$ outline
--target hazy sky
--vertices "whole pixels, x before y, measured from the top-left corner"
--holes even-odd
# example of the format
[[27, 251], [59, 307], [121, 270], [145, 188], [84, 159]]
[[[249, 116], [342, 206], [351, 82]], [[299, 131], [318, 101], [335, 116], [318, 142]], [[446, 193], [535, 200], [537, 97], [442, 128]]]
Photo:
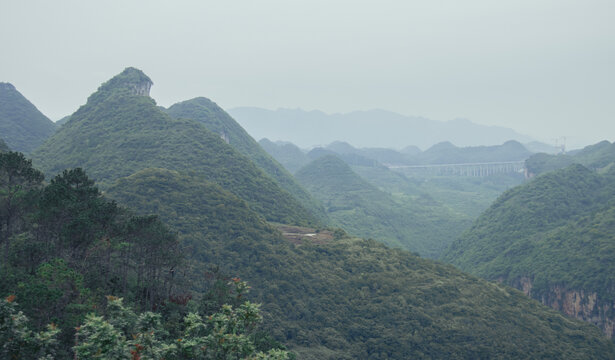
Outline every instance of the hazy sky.
[[151, 96], [164, 106], [201, 95], [212, 99], [224, 108], [246, 106], [318, 109], [331, 113], [377, 108], [444, 121], [462, 117], [481, 124], [506, 126], [548, 142], [566, 135], [569, 146], [615, 138], [615, 0], [449, 0], [371, 0], [293, 0], [95, 1], [81, 0], [59, 1], [0, 0], [0, 81], [11, 82], [44, 113], [54, 121], [75, 111], [100, 84], [130, 65], [141, 69], [155, 81]]

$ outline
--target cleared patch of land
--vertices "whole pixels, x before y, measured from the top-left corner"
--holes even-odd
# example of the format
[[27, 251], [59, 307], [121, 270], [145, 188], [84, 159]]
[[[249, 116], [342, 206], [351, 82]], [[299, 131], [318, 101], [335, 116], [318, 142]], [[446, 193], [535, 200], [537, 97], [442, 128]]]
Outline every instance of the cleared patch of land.
[[334, 238], [333, 232], [329, 230], [320, 230], [312, 228], [277, 224], [273, 225], [282, 233], [283, 237], [296, 245], [300, 245], [308, 243], [317, 244], [325, 244], [331, 242]]

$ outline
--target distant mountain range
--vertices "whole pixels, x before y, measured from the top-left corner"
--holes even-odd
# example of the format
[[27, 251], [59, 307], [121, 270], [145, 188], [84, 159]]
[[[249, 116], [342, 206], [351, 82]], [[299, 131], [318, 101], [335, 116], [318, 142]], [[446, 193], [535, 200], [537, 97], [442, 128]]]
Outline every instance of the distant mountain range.
[[424, 149], [441, 142], [448, 141], [458, 146], [496, 145], [512, 139], [523, 143], [531, 142], [532, 138], [518, 133], [509, 128], [479, 125], [465, 119], [457, 119], [445, 122], [436, 121], [420, 117], [407, 116], [383, 110], [358, 111], [344, 114], [329, 114], [319, 111], [306, 111], [298, 109], [279, 109], [274, 111], [255, 107], [238, 107], [227, 111], [256, 139], [267, 138], [273, 141], [289, 141], [303, 148], [313, 147], [337, 141], [344, 141], [360, 147], [384, 147], [401, 149], [411, 145]]

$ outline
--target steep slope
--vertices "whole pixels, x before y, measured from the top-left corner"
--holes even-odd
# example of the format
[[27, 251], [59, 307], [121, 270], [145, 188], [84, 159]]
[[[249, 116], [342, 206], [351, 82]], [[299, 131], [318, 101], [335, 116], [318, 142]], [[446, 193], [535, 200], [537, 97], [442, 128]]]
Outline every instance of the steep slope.
[[166, 168], [192, 174], [216, 183], [246, 201], [250, 207], [270, 220], [288, 223], [310, 223], [316, 220], [290, 194], [282, 189], [248, 159], [196, 121], [184, 119], [177, 120], [172, 118], [156, 106], [154, 100], [148, 96], [152, 81], [144, 74], [135, 68], [127, 68], [123, 72], [102, 85], [81, 108], [71, 115], [71, 120], [61, 127], [58, 132], [33, 154], [34, 163], [48, 174], [54, 174], [66, 168], [83, 167], [105, 189], [116, 179], [127, 176], [141, 169], [152, 167]]
[[200, 97], [172, 105], [166, 112], [176, 119], [190, 119], [198, 121], [211, 131], [219, 135], [224, 140], [253, 162], [280, 185], [284, 189], [289, 192], [317, 217], [325, 221], [326, 216], [322, 208], [294, 179], [282, 166], [263, 150], [255, 140], [232, 118], [219, 106], [207, 98]]
[[28, 153], [33, 151], [55, 132], [56, 128], [55, 124], [43, 114], [29, 101], [10, 83], [0, 83], [0, 136], [12, 150]]
[[447, 247], [451, 239], [457, 238], [459, 229], [469, 226], [470, 220], [456, 215], [431, 199], [422, 197], [400, 201], [389, 194], [380, 190], [357, 175], [345, 162], [333, 155], [327, 155], [315, 160], [297, 172], [296, 177], [312, 194], [324, 204], [330, 217], [340, 226], [351, 233], [362, 237], [378, 239], [389, 245], [404, 248], [432, 258], [437, 257], [443, 249]]
[[117, 182], [107, 193], [123, 203], [133, 205], [146, 214], [156, 211], [182, 234], [184, 241], [190, 245], [195, 271], [217, 265], [227, 273], [249, 281], [254, 289], [250, 294], [251, 299], [264, 302], [263, 309], [268, 330], [280, 341], [285, 343], [303, 359], [503, 358], [610, 358], [615, 356], [614, 345], [601, 336], [596, 328], [567, 318], [525, 297], [518, 291], [471, 277], [449, 266], [422, 259], [404, 251], [390, 249], [375, 242], [341, 237], [327, 241], [306, 241], [296, 245], [288, 241], [248, 208], [245, 203], [219, 187], [173, 171], [158, 169], [146, 169]]
[[530, 296], [569, 315], [597, 324], [610, 338], [613, 334], [615, 318], [611, 310], [615, 305], [615, 237], [613, 226], [615, 222], [615, 171], [599, 175], [578, 164], [564, 169], [545, 174], [527, 184], [513, 189], [503, 194], [447, 252], [444, 259], [471, 273], [492, 280], [497, 280], [520, 289]]

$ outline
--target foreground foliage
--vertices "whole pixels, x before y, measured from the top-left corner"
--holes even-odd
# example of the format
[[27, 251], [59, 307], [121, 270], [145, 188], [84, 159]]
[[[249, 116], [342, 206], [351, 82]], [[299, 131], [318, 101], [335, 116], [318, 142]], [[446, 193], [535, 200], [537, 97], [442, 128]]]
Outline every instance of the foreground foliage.
[[[69, 358], [73, 352], [77, 358], [132, 359], [177, 359], [245, 357], [285, 359], [287, 355], [280, 346], [255, 330], [261, 319], [259, 305], [244, 301], [248, 286], [238, 278], [230, 280], [214, 272], [211, 280], [194, 278], [195, 288], [202, 290], [194, 297], [187, 291], [186, 266], [177, 236], [154, 215], [137, 216], [102, 196], [94, 184], [81, 169], [66, 170], [47, 184], [43, 184], [43, 175], [19, 152], [0, 153], [0, 242], [2, 259], [0, 293], [7, 298], [0, 303], [0, 335], [2, 358]], [[123, 299], [112, 296], [102, 297], [109, 293], [121, 295]], [[17, 310], [16, 298], [24, 312]], [[123, 298], [130, 304], [124, 307]]]
[[[135, 359], [148, 360], [211, 359], [258, 359], [281, 360], [291, 359], [291, 355], [283, 349], [271, 349], [266, 352], [257, 351], [253, 336], [255, 327], [262, 319], [258, 304], [244, 302], [236, 308], [230, 305], [223, 305], [219, 311], [210, 315], [204, 319], [196, 312], [189, 312], [183, 319], [179, 338], [172, 336], [163, 325], [163, 319], [160, 313], [149, 312], [135, 313], [131, 308], [124, 305], [122, 298], [107, 296], [105, 315], [87, 314], [82, 324], [77, 326], [72, 349], [75, 359]], [[51, 324], [43, 331], [36, 333], [29, 329], [29, 320], [17, 307], [14, 296], [10, 296], [0, 302], [0, 357], [7, 358], [53, 359], [62, 356], [57, 338], [60, 330], [55, 324]], [[236, 284], [246, 286], [238, 280]]]

